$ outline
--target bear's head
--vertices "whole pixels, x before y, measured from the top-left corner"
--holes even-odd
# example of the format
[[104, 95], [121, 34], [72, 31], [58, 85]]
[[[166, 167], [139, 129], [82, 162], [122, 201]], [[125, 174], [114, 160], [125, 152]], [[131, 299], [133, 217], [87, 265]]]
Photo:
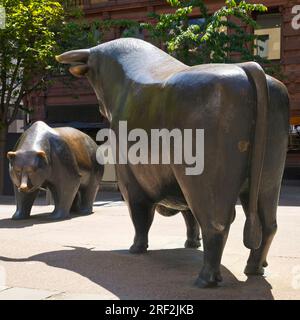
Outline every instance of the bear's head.
[[40, 188], [45, 181], [48, 175], [49, 168], [49, 164], [46, 153], [42, 150], [38, 151], [21, 151], [11, 151], [7, 153], [10, 165], [10, 175], [13, 182], [20, 192], [32, 192]]

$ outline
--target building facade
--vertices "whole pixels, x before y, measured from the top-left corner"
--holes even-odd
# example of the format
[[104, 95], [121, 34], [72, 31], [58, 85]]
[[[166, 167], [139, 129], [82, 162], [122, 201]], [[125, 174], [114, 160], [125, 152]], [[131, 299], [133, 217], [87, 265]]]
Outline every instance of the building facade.
[[[256, 19], [261, 28], [254, 31], [257, 34], [266, 36], [267, 40], [263, 45], [265, 47], [262, 54], [275, 63], [280, 64], [284, 75], [284, 82], [287, 86], [291, 97], [291, 117], [297, 121], [295, 118], [300, 116], [300, 17], [300, 0], [248, 0], [249, 3], [264, 3], [268, 8], [268, 13], [257, 15]], [[158, 13], [169, 12], [172, 10], [165, 0], [75, 0], [76, 3], [82, 7], [88, 19], [129, 19], [141, 22], [150, 21], [148, 14], [153, 12]], [[206, 0], [206, 3], [211, 13], [221, 8], [224, 4], [225, 0]], [[107, 35], [105, 40], [110, 40], [120, 37], [122, 30], [115, 29], [111, 33]], [[191, 16], [198, 17], [199, 13], [196, 10]], [[87, 100], [87, 97], [82, 98]]]
[[[287, 167], [300, 167], [300, 47], [300, 0], [248, 0], [249, 3], [263, 3], [269, 8], [268, 13], [259, 15], [255, 17], [261, 28], [252, 32], [266, 36], [266, 41], [261, 44], [263, 48], [259, 53], [281, 67], [285, 83], [290, 94], [291, 104], [290, 122], [294, 125], [299, 125], [299, 133], [294, 126], [291, 136], [291, 143], [292, 149], [287, 158]], [[79, 128], [94, 137], [98, 129], [107, 125], [104, 118], [100, 116], [96, 96], [86, 80], [76, 80], [69, 89], [61, 84], [60, 78], [55, 84], [37, 95], [28, 96], [24, 103], [33, 110], [28, 121], [42, 120], [53, 126], [69, 125]], [[164, 13], [173, 10], [165, 0], [74, 0], [74, 4], [82, 8], [87, 19], [91, 20], [102, 19], [133, 20], [139, 22], [150, 21], [149, 13]], [[206, 0], [209, 12], [213, 13], [224, 5], [225, 0]], [[106, 34], [104, 40], [108, 41], [122, 36], [122, 28], [115, 28]], [[190, 18], [199, 18], [199, 14], [195, 9]], [[114, 174], [108, 174], [107, 181], [115, 179]]]

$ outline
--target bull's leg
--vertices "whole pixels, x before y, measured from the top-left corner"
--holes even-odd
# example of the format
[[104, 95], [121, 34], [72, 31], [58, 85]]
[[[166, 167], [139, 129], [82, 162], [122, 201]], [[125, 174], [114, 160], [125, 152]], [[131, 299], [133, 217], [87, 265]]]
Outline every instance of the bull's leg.
[[[267, 265], [267, 255], [272, 241], [276, 232], [277, 228], [276, 213], [279, 194], [280, 186], [278, 186], [273, 188], [266, 191], [262, 190], [259, 195], [258, 209], [262, 226], [262, 242], [260, 247], [256, 250], [251, 250], [247, 263], [244, 273], [248, 275], [264, 275], [264, 269]], [[248, 201], [249, 197], [247, 193], [241, 193], [240, 198], [244, 209], [247, 215]]]
[[232, 206], [227, 208], [224, 204], [224, 208], [221, 213], [227, 222], [219, 224], [218, 221], [214, 221], [213, 215], [210, 218], [208, 214], [209, 221], [205, 220], [200, 218], [199, 221], [201, 223], [202, 237], [203, 238], [204, 262], [202, 269], [197, 280], [196, 281], [196, 285], [201, 288], [215, 287], [222, 279], [220, 268], [223, 251], [228, 237], [230, 226], [234, 219], [235, 215], [235, 210], [234, 208], [235, 204], [232, 204]]
[[[220, 270], [222, 254], [226, 243], [230, 226], [233, 217], [234, 209], [233, 211], [234, 203], [230, 206], [223, 201], [217, 206], [211, 205], [200, 207], [196, 199], [191, 198], [188, 202], [189, 205], [201, 227], [203, 242], [204, 259], [202, 268], [195, 284], [201, 288], [207, 288], [217, 286], [218, 282], [222, 281], [221, 273]], [[216, 213], [217, 209], [219, 213]]]
[[227, 239], [229, 230], [229, 226], [224, 229], [219, 229], [212, 226], [207, 225], [202, 227], [202, 232], [204, 251], [204, 263], [199, 275], [198, 279], [196, 281], [196, 285], [201, 288], [215, 287], [217, 283], [222, 281], [220, 269], [221, 260], [223, 252], [224, 247]]
[[129, 248], [130, 253], [137, 254], [146, 253], [148, 246], [148, 233], [153, 221], [155, 209], [155, 205], [149, 197], [144, 192], [140, 186], [137, 182], [134, 176], [131, 172], [130, 167], [116, 164], [116, 170], [118, 178], [118, 182], [119, 188], [127, 204], [132, 221], [134, 226], [135, 232], [134, 240], [133, 245]]
[[197, 221], [190, 210], [185, 210], [187, 211], [182, 211], [183, 218], [184, 218], [187, 230], [187, 239], [185, 243], [185, 248], [196, 248], [200, 247], [200, 230], [199, 225]]
[[[197, 221], [190, 210], [185, 210], [181, 212], [185, 221], [186, 226], [187, 230], [187, 239], [185, 243], [185, 248], [196, 248], [200, 247], [200, 234], [199, 225]], [[180, 211], [173, 209], [172, 209], [165, 207], [162, 205], [157, 205], [156, 207], [156, 211], [160, 214], [166, 217], [169, 217], [175, 215]]]
[[222, 254], [228, 235], [230, 225], [233, 220], [234, 208], [238, 194], [239, 186], [239, 180], [235, 180], [235, 184], [232, 183], [230, 188], [223, 188], [224, 182], [229, 180], [231, 172], [229, 170], [220, 172], [223, 174], [216, 175], [216, 181], [211, 181], [210, 188], [204, 188], [206, 182], [211, 173], [207, 172], [208, 177], [204, 176], [187, 176], [180, 166], [174, 168], [175, 174], [189, 208], [200, 225], [203, 242], [204, 259], [202, 268], [195, 284], [199, 287], [204, 288], [216, 286], [218, 282], [222, 281], [220, 270]]
[[134, 254], [138, 254], [145, 253], [148, 247], [148, 233], [152, 224], [155, 210], [154, 205], [146, 202], [144, 203], [138, 202], [133, 203], [128, 203], [130, 215], [135, 229], [135, 233], [134, 242], [129, 251]]

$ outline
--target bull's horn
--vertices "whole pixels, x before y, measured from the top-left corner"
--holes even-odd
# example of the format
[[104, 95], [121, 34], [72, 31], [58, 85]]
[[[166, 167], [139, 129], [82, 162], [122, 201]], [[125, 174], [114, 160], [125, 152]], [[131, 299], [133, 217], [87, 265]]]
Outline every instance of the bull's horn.
[[90, 51], [89, 49], [83, 49], [79, 50], [75, 50], [64, 53], [58, 56], [56, 56], [56, 60], [60, 63], [66, 64], [79, 63], [87, 63], [88, 59], [89, 59]]

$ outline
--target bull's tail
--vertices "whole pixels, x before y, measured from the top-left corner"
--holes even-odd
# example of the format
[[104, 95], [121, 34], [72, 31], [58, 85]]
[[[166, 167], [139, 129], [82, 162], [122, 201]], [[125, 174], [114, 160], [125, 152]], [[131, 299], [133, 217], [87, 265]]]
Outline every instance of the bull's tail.
[[252, 147], [250, 174], [249, 197], [248, 211], [244, 228], [244, 245], [250, 249], [258, 249], [262, 240], [262, 230], [261, 223], [258, 212], [258, 199], [264, 160], [267, 136], [267, 118], [269, 106], [269, 94], [266, 76], [260, 65], [254, 62], [240, 64], [240, 65], [246, 73], [249, 79], [255, 88], [256, 102], [256, 116], [254, 136]]

